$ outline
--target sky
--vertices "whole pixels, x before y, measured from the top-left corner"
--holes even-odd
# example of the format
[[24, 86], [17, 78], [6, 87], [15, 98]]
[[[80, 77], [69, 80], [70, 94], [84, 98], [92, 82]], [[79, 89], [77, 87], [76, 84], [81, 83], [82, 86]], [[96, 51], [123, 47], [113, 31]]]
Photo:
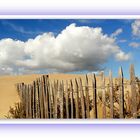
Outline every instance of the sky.
[[56, 73], [60, 72], [67, 73], [87, 73], [92, 72], [105, 71], [106, 76], [111, 69], [114, 76], [117, 76], [119, 67], [122, 66], [125, 77], [129, 77], [129, 68], [130, 64], [134, 64], [135, 68], [135, 72], [137, 76], [140, 76], [140, 60], [139, 62], [140, 54], [140, 20], [138, 19], [99, 19], [12, 19], [6, 20], [0, 19], [0, 75], [16, 75], [20, 74], [41, 73]]

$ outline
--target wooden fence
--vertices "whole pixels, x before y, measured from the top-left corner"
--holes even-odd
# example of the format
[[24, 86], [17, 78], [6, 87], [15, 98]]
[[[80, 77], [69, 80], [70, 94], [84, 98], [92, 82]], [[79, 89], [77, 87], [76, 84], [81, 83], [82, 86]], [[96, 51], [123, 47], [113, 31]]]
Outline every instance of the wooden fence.
[[[109, 83], [107, 86], [105, 83], [105, 77], [102, 72], [101, 78], [102, 78], [100, 86], [97, 86], [97, 77], [94, 73], [92, 78], [92, 82], [89, 86], [89, 78], [86, 74], [85, 82], [80, 78], [75, 79], [67, 81], [61, 80], [53, 80], [53, 81], [49, 79], [49, 75], [44, 75], [40, 78], [35, 80], [32, 84], [28, 84], [22, 83], [17, 84], [17, 90], [21, 99], [21, 103], [24, 105], [25, 118], [72, 118], [70, 119], [77, 118], [139, 118], [140, 94], [140, 89], [136, 90], [138, 86], [137, 84], [133, 64], [130, 67], [130, 78], [129, 83], [125, 83], [130, 85], [130, 91], [126, 99], [125, 97], [124, 86], [125, 86], [122, 67], [119, 69], [118, 82], [117, 87], [118, 87], [116, 95], [115, 90], [116, 86], [113, 80], [112, 73], [110, 70], [109, 75]], [[116, 101], [119, 104], [116, 108]], [[99, 117], [100, 115], [101, 113], [101, 117]], [[99, 93], [100, 90], [100, 95]], [[100, 103], [100, 108], [99, 106]]]

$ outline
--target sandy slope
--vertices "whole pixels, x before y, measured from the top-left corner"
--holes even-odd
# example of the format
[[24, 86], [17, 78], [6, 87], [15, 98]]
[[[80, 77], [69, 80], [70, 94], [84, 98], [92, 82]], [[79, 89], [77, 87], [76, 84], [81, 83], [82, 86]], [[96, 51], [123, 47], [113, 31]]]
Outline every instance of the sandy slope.
[[[19, 97], [17, 92], [16, 89], [15, 84], [18, 83], [25, 82], [26, 84], [30, 83], [37, 78], [38, 78], [42, 75], [38, 75], [37, 74], [33, 75], [28, 75], [12, 76], [0, 76], [0, 118], [5, 118], [5, 114], [6, 116], [9, 110], [9, 107], [15, 105], [13, 104], [19, 101]], [[85, 75], [67, 74], [50, 74], [49, 77], [52, 80], [56, 79], [61, 80], [65, 80], [63, 81], [73, 79], [81, 77], [84, 83], [85, 79]], [[101, 85], [101, 80], [99, 75], [97, 78], [97, 85]], [[87, 76], [89, 77], [89, 82], [91, 86], [92, 75], [91, 77], [91, 75]], [[106, 85], [108, 82], [108, 78], [106, 78]]]
[[[30, 75], [14, 76], [0, 76], [0, 118], [5, 118], [5, 114], [6, 116], [9, 110], [9, 107], [14, 105], [14, 103], [19, 101], [19, 97], [17, 92], [16, 89], [15, 84], [18, 83], [24, 82], [26, 83], [30, 83], [37, 78], [41, 76], [42, 75]], [[52, 79], [72, 79], [78, 76], [75, 75], [71, 75], [57, 74], [56, 74], [51, 74], [50, 77]]]
[[33, 81], [36, 77], [39, 77], [39, 75], [25, 75], [21, 76], [0, 76], [0, 118], [5, 118], [5, 116], [7, 113], [9, 109], [9, 107], [14, 105], [14, 103], [19, 101], [19, 99], [15, 86], [16, 83], [22, 82], [29, 83]]
[[[25, 84], [30, 83], [37, 78], [41, 76], [42, 75], [28, 75], [12, 76], [0, 76], [0, 118], [5, 118], [5, 114], [6, 116], [9, 110], [9, 107], [15, 105], [13, 104], [19, 101], [19, 97], [17, 92], [16, 89], [15, 84], [18, 83], [24, 82], [27, 83]], [[85, 76], [83, 75], [66, 74], [51, 74], [50, 73], [49, 78], [52, 80], [56, 79], [61, 80], [63, 79], [64, 81], [67, 80], [73, 79], [75, 78], [82, 77], [82, 79], [85, 79]]]

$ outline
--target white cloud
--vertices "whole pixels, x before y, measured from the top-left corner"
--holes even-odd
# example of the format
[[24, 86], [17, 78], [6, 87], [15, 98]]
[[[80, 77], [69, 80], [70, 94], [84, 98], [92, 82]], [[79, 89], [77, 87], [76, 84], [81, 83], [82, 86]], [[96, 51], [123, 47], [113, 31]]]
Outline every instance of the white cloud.
[[131, 54], [130, 53], [126, 54], [124, 52], [120, 51], [120, 52], [115, 55], [117, 56], [115, 56], [118, 61], [125, 61], [130, 59], [131, 58]]
[[5, 39], [0, 40], [0, 62], [1, 62], [0, 64], [6, 65], [8, 66], [12, 64], [12, 65], [16, 65], [15, 59], [16, 60], [24, 59], [22, 58], [25, 56], [24, 49], [24, 42], [20, 41], [13, 40], [9, 38]]
[[30, 35], [35, 34], [40, 34], [44, 32], [40, 31], [32, 31], [25, 29], [23, 28], [25, 27], [19, 26], [18, 26], [10, 22], [4, 21], [0, 23], [4, 24], [2, 25], [8, 26], [14, 30], [14, 31], [24, 34], [28, 35], [26, 34]]
[[131, 42], [130, 44], [129, 42], [129, 46], [134, 47], [132, 48], [136, 48], [140, 47], [140, 43], [135, 42]]
[[140, 35], [140, 19], [137, 19], [139, 20], [135, 20], [131, 25], [132, 29], [132, 34], [135, 36], [139, 37]]
[[118, 40], [117, 42], [122, 43], [124, 43], [128, 41], [125, 39], [120, 39], [122, 40]]
[[120, 28], [118, 29], [114, 32], [111, 34], [111, 37], [115, 38], [117, 36], [123, 32], [123, 30], [124, 29]]
[[45, 33], [36, 37], [25, 42], [8, 39], [4, 39], [0, 40], [0, 66], [4, 70], [0, 69], [0, 73], [2, 74], [6, 72], [13, 73], [35, 72], [46, 71], [70, 72], [71, 71], [90, 70], [94, 71], [102, 69], [101, 65], [107, 62], [108, 59], [113, 56], [119, 61], [129, 60], [131, 56], [122, 51], [119, 46], [117, 46], [114, 39], [110, 37], [103, 33], [101, 28], [93, 28], [86, 26], [77, 27], [75, 24], [68, 25], [62, 32], [55, 37], [52, 33]]

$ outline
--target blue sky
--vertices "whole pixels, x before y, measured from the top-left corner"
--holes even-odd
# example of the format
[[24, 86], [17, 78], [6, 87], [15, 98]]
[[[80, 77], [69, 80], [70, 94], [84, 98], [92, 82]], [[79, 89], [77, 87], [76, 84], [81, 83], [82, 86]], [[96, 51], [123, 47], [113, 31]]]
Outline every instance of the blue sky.
[[[119, 28], [123, 28], [124, 29], [124, 33], [122, 33], [119, 37], [119, 38], [123, 38], [132, 39], [131, 28], [131, 23], [135, 20], [123, 20], [115, 19], [117, 20], [101, 19], [38, 19], [40, 20], [32, 19], [22, 19], [16, 20], [11, 19], [13, 20], [0, 20], [0, 30], [1, 32], [0, 37], [1, 39], [11, 37], [9, 38], [17, 39], [25, 41], [29, 39], [29, 38], [33, 38], [37, 35], [44, 32], [52, 32], [56, 34], [60, 33], [65, 27], [73, 23], [75, 23], [79, 26], [99, 27], [102, 27], [104, 33], [110, 34], [114, 32], [115, 30]], [[27, 31], [27, 33], [23, 33], [18, 30], [20, 28], [22, 28]], [[11, 25], [13, 25], [18, 29], [17, 30], [12, 27]]]
[[[116, 45], [119, 46], [120, 50], [127, 54], [128, 53], [132, 54], [130, 59], [123, 61], [119, 61], [115, 60], [112, 56], [109, 56], [102, 64], [101, 62], [101, 67], [104, 68], [106, 74], [107, 74], [109, 69], [111, 69], [116, 77], [118, 73], [118, 69], [121, 65], [123, 68], [125, 77], [129, 77], [128, 72], [129, 74], [129, 66], [132, 62], [135, 66], [136, 75], [140, 77], [140, 60], [139, 62], [140, 54], [140, 29], [139, 20], [133, 20], [106, 19], [40, 19], [36, 19], [28, 20], [30, 19], [8, 20], [2, 20], [1, 18], [0, 23], [0, 41], [4, 39], [10, 38], [14, 41], [18, 41], [18, 40], [25, 43], [26, 42], [30, 39], [34, 39], [39, 35], [43, 35], [41, 34], [52, 32], [54, 37], [56, 37], [67, 27], [73, 23], [75, 23], [77, 27], [81, 27], [86, 26], [90, 28], [90, 29], [99, 27], [102, 29], [102, 33], [107, 35], [108, 37], [113, 38]], [[13, 68], [12, 73], [15, 69], [19, 69], [19, 65], [17, 68], [14, 64], [11, 63], [7, 64], [7, 62], [1, 61], [0, 65], [4, 67], [4, 69]], [[33, 68], [34, 73], [41, 73], [45, 72], [43, 66], [39, 65], [41, 66], [35, 69]], [[81, 68], [80, 71], [77, 67], [76, 69], [72, 70], [72, 73], [75, 73], [77, 70], [81, 72], [85, 72], [87, 70]], [[50, 71], [50, 66], [52, 68], [49, 64], [45, 62], [46, 65], [45, 69], [47, 69], [47, 65], [49, 65], [48, 71], [50, 72], [52, 69]], [[28, 68], [26, 64], [26, 66], [20, 66], [24, 69]], [[30, 71], [33, 69], [29, 67]], [[3, 74], [2, 69], [0, 72]], [[65, 72], [70, 72], [71, 74], [71, 71], [67, 71]], [[134, 25], [134, 28], [131, 26]], [[1, 48], [1, 52], [2, 54], [2, 50]], [[0, 59], [2, 59], [1, 56]], [[27, 54], [26, 55], [28, 58]], [[91, 61], [91, 56], [90, 59]], [[92, 70], [95, 71], [97, 70]]]

